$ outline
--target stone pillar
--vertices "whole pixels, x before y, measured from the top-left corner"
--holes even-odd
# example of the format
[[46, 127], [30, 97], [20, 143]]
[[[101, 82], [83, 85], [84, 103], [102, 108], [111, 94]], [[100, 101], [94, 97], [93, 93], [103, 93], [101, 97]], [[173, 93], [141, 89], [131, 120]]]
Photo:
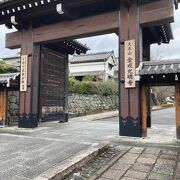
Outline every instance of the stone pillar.
[[175, 99], [176, 113], [176, 129], [177, 139], [180, 139], [180, 84], [176, 84], [175, 87]]
[[125, 77], [125, 67], [124, 60], [125, 62], [124, 51], [125, 48], [124, 43], [127, 40], [135, 40], [136, 44], [135, 43], [136, 64], [136, 68], [138, 67], [140, 62], [142, 58], [142, 32], [140, 27], [139, 10], [139, 4], [134, 0], [133, 1], [121, 0], [120, 3], [120, 12], [119, 33], [120, 41], [119, 39], [120, 49], [120, 58], [119, 63], [120, 67], [120, 86], [119, 90], [120, 100], [120, 135], [122, 136], [143, 137], [141, 120], [140, 101], [140, 83], [136, 81], [136, 88], [133, 88], [127, 89], [126, 90], [124, 81]]
[[34, 46], [33, 41], [33, 33], [32, 27], [27, 28], [29, 29], [23, 29], [21, 32], [21, 55], [27, 55], [28, 57], [27, 62], [28, 60], [27, 67], [27, 91], [23, 92], [20, 92], [20, 109], [19, 124], [18, 122], [19, 127], [24, 128], [34, 128], [38, 126], [38, 102], [39, 98], [38, 93], [39, 93], [38, 89], [39, 85], [39, 54], [37, 53], [40, 53], [39, 46]]

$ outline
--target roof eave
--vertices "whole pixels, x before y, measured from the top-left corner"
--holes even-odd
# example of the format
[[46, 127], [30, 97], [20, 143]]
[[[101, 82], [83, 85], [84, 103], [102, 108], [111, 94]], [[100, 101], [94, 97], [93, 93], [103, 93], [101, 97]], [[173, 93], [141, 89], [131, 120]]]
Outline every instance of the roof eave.
[[164, 35], [163, 39], [163, 43], [164, 43], [168, 44], [170, 41], [171, 40], [175, 39], [174, 38], [172, 29], [171, 24], [167, 24], [162, 26], [163, 35]]

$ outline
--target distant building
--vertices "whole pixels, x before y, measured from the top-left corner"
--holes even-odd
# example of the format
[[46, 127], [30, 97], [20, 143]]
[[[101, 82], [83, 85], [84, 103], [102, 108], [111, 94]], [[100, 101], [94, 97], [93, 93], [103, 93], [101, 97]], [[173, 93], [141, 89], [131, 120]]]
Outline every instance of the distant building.
[[116, 64], [116, 60], [115, 56], [114, 51], [109, 51], [111, 52], [103, 52], [90, 54], [78, 55], [74, 55], [73, 58], [70, 59], [70, 66], [69, 64], [70, 72], [70, 76], [74, 76], [76, 79], [81, 80], [84, 76], [89, 75], [93, 76], [96, 79], [104, 81], [104, 82], [110, 79], [114, 79], [114, 73]]
[[114, 79], [118, 84], [119, 74], [119, 58], [116, 58], [116, 65], [114, 71]]
[[11, 67], [18, 68], [16, 69], [20, 70], [20, 56], [17, 55], [17, 56], [10, 57], [4, 58], [2, 60]]
[[[93, 76], [96, 79], [104, 81], [104, 82], [110, 79], [116, 79], [114, 80], [118, 82], [118, 59], [116, 58], [115, 57], [114, 51], [109, 51], [111, 52], [104, 52], [88, 54], [80, 55], [75, 55], [71, 58], [70, 59], [69, 67], [70, 71], [70, 76], [73, 76], [77, 78], [75, 79], [82, 80], [83, 76], [89, 75]], [[2, 61], [6, 62], [10, 67], [14, 67], [20, 70], [20, 56], [16, 56], [3, 58]]]

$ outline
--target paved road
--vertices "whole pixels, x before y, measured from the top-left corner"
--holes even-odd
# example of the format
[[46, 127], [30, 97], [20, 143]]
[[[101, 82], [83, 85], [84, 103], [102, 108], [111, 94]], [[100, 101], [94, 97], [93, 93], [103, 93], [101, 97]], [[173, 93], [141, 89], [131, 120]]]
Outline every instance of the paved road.
[[10, 179], [21, 180], [25, 180], [32, 179], [41, 173], [50, 168], [61, 163], [71, 157], [75, 155], [82, 150], [86, 149], [90, 146], [95, 143], [103, 142], [108, 140], [112, 137], [118, 134], [118, 123], [115, 121], [111, 122], [105, 121], [73, 121], [64, 124], [54, 123], [50, 123], [47, 128], [44, 123], [44, 127], [39, 128], [33, 131], [30, 130], [26, 131], [21, 130], [4, 133], [0, 128], [0, 180], [6, 180]]
[[167, 109], [166, 109], [155, 111], [152, 112], [152, 122], [153, 124], [166, 125], [174, 125], [176, 124], [175, 113], [175, 108], [169, 108]]
[[[118, 117], [94, 121], [90, 120], [86, 120], [82, 121], [81, 118], [78, 120], [63, 124], [55, 123], [43, 124], [43, 126], [34, 130], [15, 130], [6, 132], [0, 128], [0, 180], [9, 180], [7, 179], [16, 180], [25, 180], [32, 179], [41, 173], [48, 169], [65, 161], [69, 158], [75, 155], [82, 150], [86, 149], [90, 146], [95, 143], [99, 143], [106, 142], [113, 139], [115, 136], [119, 143], [118, 128]], [[163, 115], [163, 120], [164, 118], [165, 112], [171, 119], [173, 116], [173, 112], [170, 108], [169, 110], [164, 110], [157, 112], [153, 112], [154, 119], [160, 119], [160, 114]], [[161, 123], [162, 120], [155, 120], [155, 122]], [[166, 123], [169, 122], [166, 116]]]

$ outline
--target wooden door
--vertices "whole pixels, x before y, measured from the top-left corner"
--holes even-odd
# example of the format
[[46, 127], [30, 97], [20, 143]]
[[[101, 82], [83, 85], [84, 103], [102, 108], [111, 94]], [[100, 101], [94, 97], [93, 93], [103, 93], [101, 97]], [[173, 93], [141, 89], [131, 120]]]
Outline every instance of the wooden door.
[[66, 56], [64, 55], [57, 54], [57, 53], [45, 48], [41, 48], [41, 62], [40, 83], [40, 107], [41, 121], [62, 120], [64, 117], [66, 94], [66, 72], [66, 61], [68, 60]]
[[4, 89], [0, 89], [0, 125], [3, 125], [5, 123], [6, 115], [6, 106], [7, 108], [6, 103], [7, 105], [6, 100], [6, 89], [2, 88]]

